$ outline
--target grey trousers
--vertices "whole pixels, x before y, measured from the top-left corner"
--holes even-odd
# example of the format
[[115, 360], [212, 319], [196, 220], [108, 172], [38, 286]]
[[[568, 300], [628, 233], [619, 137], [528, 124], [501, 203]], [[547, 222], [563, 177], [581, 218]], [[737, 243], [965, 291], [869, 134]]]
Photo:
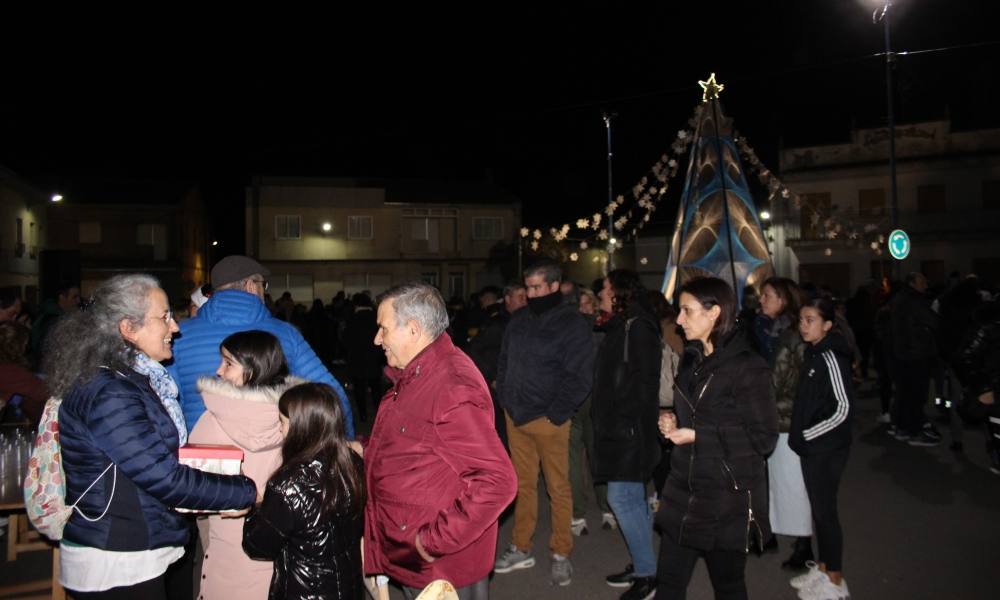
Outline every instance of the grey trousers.
[[[460, 588], [455, 588], [460, 600], [488, 600], [489, 596], [489, 574], [486, 577], [474, 583]], [[414, 600], [420, 594], [422, 590], [405, 586], [401, 586], [405, 600]]]

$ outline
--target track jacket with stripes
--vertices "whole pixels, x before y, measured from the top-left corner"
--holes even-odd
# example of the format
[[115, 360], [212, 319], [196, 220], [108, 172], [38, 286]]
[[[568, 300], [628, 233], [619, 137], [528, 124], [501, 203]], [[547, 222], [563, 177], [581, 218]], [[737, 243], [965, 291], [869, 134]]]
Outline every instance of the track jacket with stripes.
[[793, 407], [789, 444], [796, 453], [802, 456], [835, 451], [850, 445], [852, 439], [851, 428], [855, 395], [851, 375], [851, 351], [845, 339], [835, 332], [831, 332], [816, 345], [806, 345], [804, 362], [800, 373], [796, 397]]

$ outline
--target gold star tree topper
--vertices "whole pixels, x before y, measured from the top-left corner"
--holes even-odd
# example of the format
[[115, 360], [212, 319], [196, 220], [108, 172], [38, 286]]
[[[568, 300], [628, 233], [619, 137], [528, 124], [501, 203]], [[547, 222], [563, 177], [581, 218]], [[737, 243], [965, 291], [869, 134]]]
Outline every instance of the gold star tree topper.
[[707, 81], [698, 81], [698, 84], [703, 88], [703, 102], [706, 102], [710, 100], [718, 100], [720, 94], [724, 89], [724, 85], [716, 82], [714, 71], [710, 76]]

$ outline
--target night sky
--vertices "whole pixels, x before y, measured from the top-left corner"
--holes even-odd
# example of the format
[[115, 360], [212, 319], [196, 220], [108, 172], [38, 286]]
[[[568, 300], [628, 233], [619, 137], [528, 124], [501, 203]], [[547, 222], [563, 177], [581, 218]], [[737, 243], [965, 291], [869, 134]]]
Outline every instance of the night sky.
[[[225, 16], [116, 14], [113, 19], [90, 13], [79, 21], [6, 23], [4, 42], [6, 70], [0, 85], [0, 162], [44, 190], [59, 189], [72, 201], [73, 189], [98, 189], [107, 179], [198, 182], [210, 207], [215, 235], [232, 251], [243, 250], [242, 191], [252, 175], [489, 180], [522, 198], [526, 223], [540, 227], [556, 226], [599, 209], [607, 201], [603, 110], [614, 111], [615, 192], [624, 194], [669, 147], [702, 95], [696, 82], [714, 71], [725, 86], [723, 108], [768, 164], [776, 169], [778, 147], [846, 141], [850, 128], [884, 125], [886, 108], [883, 52], [883, 28], [871, 22], [873, 3], [856, 0], [791, 0], [776, 2], [661, 2], [655, 11], [624, 9], [625, 2], [552, 10], [497, 4], [489, 11], [384, 8], [376, 14], [332, 13], [261, 13]], [[897, 123], [951, 117], [955, 129], [1000, 126], [998, 2], [983, 0], [901, 0], [892, 6], [893, 50], [949, 49], [899, 57]]]

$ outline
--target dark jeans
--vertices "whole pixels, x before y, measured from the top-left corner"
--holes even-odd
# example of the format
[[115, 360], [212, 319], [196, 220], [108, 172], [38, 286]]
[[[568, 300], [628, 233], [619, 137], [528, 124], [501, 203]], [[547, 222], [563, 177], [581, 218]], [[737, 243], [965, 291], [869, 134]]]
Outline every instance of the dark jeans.
[[800, 457], [805, 486], [810, 502], [818, 546], [818, 560], [826, 565], [828, 571], [842, 571], [843, 537], [837, 506], [837, 500], [839, 485], [849, 454], [849, 449], [845, 448], [834, 452]]
[[920, 433], [925, 422], [924, 407], [928, 398], [931, 370], [932, 364], [927, 360], [898, 360], [894, 366], [894, 374], [896, 378], [896, 403], [897, 407], [893, 414], [898, 418], [894, 422], [899, 429], [908, 434], [913, 435]]
[[[489, 575], [472, 584], [456, 589], [459, 600], [488, 600], [489, 596]], [[401, 585], [404, 598], [407, 600], [413, 600], [420, 595], [422, 590]]]
[[69, 590], [73, 598], [77, 600], [133, 600], [137, 598], [144, 600], [166, 600], [167, 596], [166, 591], [165, 574], [150, 580], [129, 586], [121, 586], [98, 592], [81, 592]]
[[744, 600], [748, 599], [744, 576], [746, 561], [746, 554], [740, 551], [719, 550], [701, 551], [679, 545], [667, 535], [662, 535], [657, 570], [657, 583], [656, 600], [685, 600], [686, 590], [698, 559], [704, 557], [715, 595], [716, 600]]
[[882, 414], [890, 412], [893, 387], [891, 372], [890, 357], [882, 342], [878, 341], [873, 346], [874, 361], [876, 370]]

